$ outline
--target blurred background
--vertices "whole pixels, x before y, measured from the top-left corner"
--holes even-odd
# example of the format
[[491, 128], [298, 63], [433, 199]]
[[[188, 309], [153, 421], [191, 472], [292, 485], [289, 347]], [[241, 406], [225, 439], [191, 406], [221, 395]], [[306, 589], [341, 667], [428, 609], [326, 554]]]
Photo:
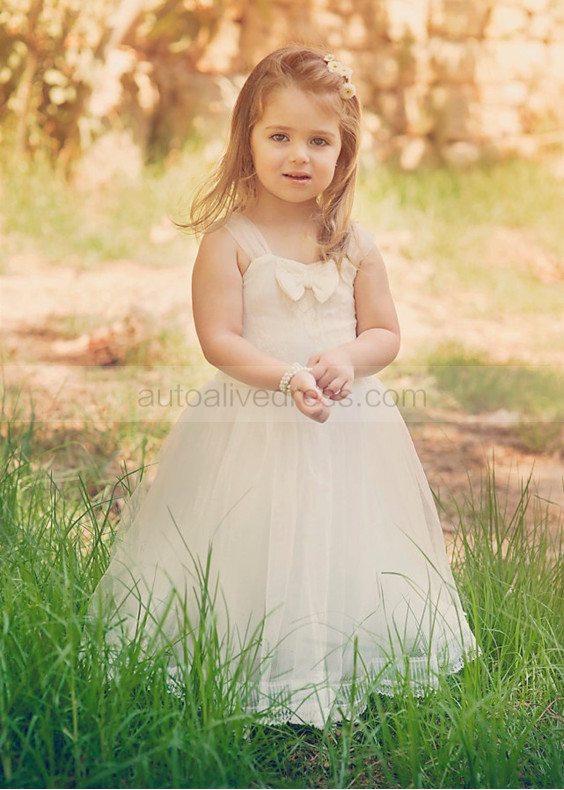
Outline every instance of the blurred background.
[[188, 138], [210, 139], [220, 134], [243, 77], [260, 58], [275, 48], [295, 40], [321, 45], [354, 68], [354, 79], [366, 111], [364, 151], [376, 161], [395, 160], [408, 171], [431, 161], [464, 165], [513, 153], [532, 158], [560, 143], [564, 104], [563, 7], [558, 0], [255, 0], [23, 0], [4, 0], [0, 12], [0, 96], [2, 141], [18, 155], [43, 151], [67, 174], [72, 173], [81, 185], [106, 181], [115, 171], [135, 175], [147, 160], [161, 159], [183, 149]]
[[[270, 50], [290, 42], [315, 43], [349, 65], [364, 108], [364, 131], [356, 217], [373, 232], [385, 256], [403, 330], [401, 357], [383, 376], [395, 389], [434, 487], [463, 489], [495, 455], [497, 468], [534, 467], [542, 500], [562, 502], [563, 223], [564, 7], [554, 0], [91, 0], [2, 0], [0, 15], [0, 327], [4, 422], [36, 420], [35, 440], [53, 470], [87, 474], [94, 490], [125, 460], [138, 462], [147, 447], [155, 450], [184, 404], [172, 393], [199, 385], [211, 374], [198, 349], [190, 313], [190, 273], [196, 241], [177, 232], [170, 218], [183, 219], [191, 190], [207, 174], [223, 149], [230, 110], [249, 69]], [[139, 391], [160, 388], [141, 408]], [[423, 401], [405, 394], [422, 391]]]

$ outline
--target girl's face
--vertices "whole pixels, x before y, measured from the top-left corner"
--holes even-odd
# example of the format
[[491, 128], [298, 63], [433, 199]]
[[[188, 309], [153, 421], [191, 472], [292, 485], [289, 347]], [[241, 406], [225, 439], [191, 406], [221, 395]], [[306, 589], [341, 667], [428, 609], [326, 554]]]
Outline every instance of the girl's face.
[[339, 120], [335, 111], [312, 95], [294, 87], [275, 89], [267, 99], [263, 115], [253, 128], [251, 134], [251, 152], [257, 178], [257, 195], [259, 199], [268, 195], [281, 201], [298, 204], [312, 202], [331, 184], [341, 148], [341, 138]]

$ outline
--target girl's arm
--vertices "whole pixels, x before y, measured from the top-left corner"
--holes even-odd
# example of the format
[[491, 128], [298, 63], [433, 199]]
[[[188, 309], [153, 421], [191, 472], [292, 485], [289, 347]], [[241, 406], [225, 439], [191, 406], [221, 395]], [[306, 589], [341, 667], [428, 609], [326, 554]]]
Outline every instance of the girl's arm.
[[[243, 284], [237, 258], [237, 246], [227, 230], [220, 228], [207, 234], [202, 240], [194, 266], [192, 281], [192, 298], [195, 326], [204, 355], [211, 364], [236, 379], [251, 386], [274, 391], [278, 390], [281, 378], [290, 367], [290, 363], [275, 358], [261, 351], [243, 337]], [[301, 370], [292, 380], [292, 393], [299, 410], [316, 421], [323, 422], [329, 417], [330, 409], [318, 390], [313, 375]]]
[[370, 375], [376, 373], [391, 363], [398, 353], [400, 344], [400, 330], [397, 315], [391, 294], [385, 265], [379, 251], [374, 247], [363, 260], [355, 278], [354, 291], [357, 322], [357, 336], [355, 340], [312, 356], [308, 362], [319, 386], [325, 394], [335, 400], [344, 399], [350, 392], [350, 387], [354, 378]]

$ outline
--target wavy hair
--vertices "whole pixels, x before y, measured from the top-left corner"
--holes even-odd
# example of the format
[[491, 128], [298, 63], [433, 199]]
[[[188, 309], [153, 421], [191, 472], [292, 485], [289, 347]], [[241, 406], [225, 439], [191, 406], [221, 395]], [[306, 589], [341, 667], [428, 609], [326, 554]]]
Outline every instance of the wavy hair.
[[355, 191], [360, 134], [361, 109], [357, 97], [342, 98], [339, 91], [343, 84], [343, 76], [328, 69], [322, 53], [312, 48], [292, 45], [274, 51], [256, 65], [240, 91], [232, 115], [227, 149], [212, 175], [197, 191], [192, 202], [189, 222], [182, 226], [199, 235], [216, 223], [224, 221], [235, 211], [244, 212], [252, 203], [256, 195], [256, 177], [251, 152], [251, 131], [262, 115], [269, 96], [275, 89], [296, 87], [315, 96], [338, 114], [341, 136], [341, 148], [332, 184], [318, 197], [321, 225], [319, 243], [322, 260], [334, 257], [340, 262], [351, 239], [351, 215]]

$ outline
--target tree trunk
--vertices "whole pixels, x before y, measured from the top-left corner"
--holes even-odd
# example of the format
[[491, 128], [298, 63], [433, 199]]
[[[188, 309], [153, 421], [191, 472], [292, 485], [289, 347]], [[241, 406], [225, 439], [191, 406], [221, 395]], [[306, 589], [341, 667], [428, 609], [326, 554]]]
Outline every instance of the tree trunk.
[[26, 61], [19, 89], [21, 104], [21, 112], [17, 120], [15, 147], [16, 155], [23, 155], [27, 147], [28, 128], [33, 94], [33, 84], [38, 64], [38, 54], [36, 44], [36, 31], [37, 21], [43, 8], [43, 0], [35, 0], [31, 7], [28, 18], [28, 33], [25, 40], [28, 50]]

